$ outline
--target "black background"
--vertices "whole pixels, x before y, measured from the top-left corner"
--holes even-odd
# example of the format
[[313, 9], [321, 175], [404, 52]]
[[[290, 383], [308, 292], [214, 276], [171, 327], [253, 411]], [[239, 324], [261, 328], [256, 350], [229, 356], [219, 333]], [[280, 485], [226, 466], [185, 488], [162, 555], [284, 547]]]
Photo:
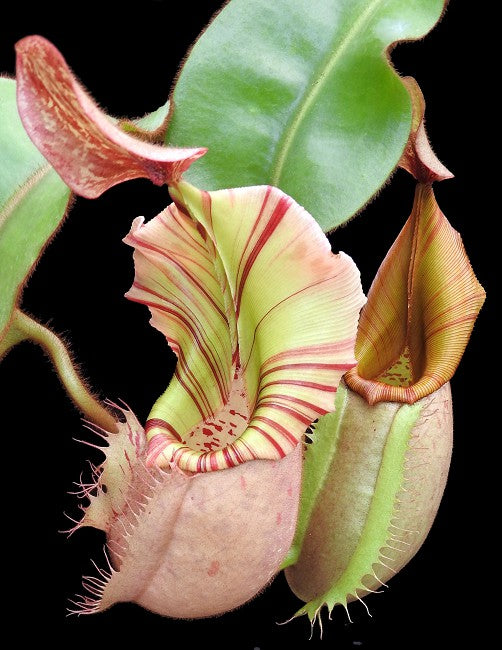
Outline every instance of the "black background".
[[[473, 67], [480, 54], [469, 3], [453, 0], [442, 22], [423, 42], [400, 45], [392, 55], [399, 72], [417, 77], [426, 98], [428, 133], [438, 155], [457, 177], [436, 187], [438, 201], [454, 227], [461, 231], [471, 261], [489, 297], [453, 384], [455, 413], [455, 448], [450, 479], [436, 523], [422, 550], [385, 593], [367, 599], [373, 619], [358, 602], [350, 607], [354, 624], [348, 624], [344, 611], [335, 610], [331, 624], [325, 617], [324, 638], [308, 641], [310, 629], [306, 618], [278, 627], [300, 606], [281, 576], [258, 598], [237, 611], [215, 619], [188, 622], [163, 619], [130, 604], [119, 604], [105, 614], [66, 618], [67, 599], [80, 590], [80, 575], [90, 571], [90, 557], [102, 562], [103, 535], [87, 528], [68, 539], [57, 531], [69, 527], [62, 513], [78, 516], [75, 497], [66, 495], [90, 458], [99, 463], [100, 454], [71, 440], [85, 436], [78, 413], [71, 407], [46, 359], [36, 347], [24, 344], [10, 354], [0, 368], [4, 479], [3, 516], [9, 550], [4, 558], [10, 606], [27, 623], [17, 627], [17, 641], [36, 628], [39, 640], [69, 643], [109, 641], [129, 647], [136, 638], [170, 648], [225, 647], [245, 650], [278, 648], [371, 648], [454, 647], [468, 633], [476, 634], [476, 648], [490, 623], [482, 598], [492, 597], [480, 578], [494, 562], [490, 558], [491, 525], [482, 506], [489, 495], [486, 464], [499, 426], [488, 423], [489, 406], [482, 396], [489, 368], [490, 314], [495, 293], [486, 227], [492, 214], [484, 207], [485, 185], [479, 180], [480, 156], [478, 145], [484, 134], [478, 102], [483, 93]], [[143, 422], [155, 397], [163, 390], [173, 369], [173, 357], [159, 334], [147, 325], [147, 310], [122, 298], [133, 278], [131, 250], [120, 242], [135, 215], [153, 216], [167, 205], [167, 191], [140, 179], [112, 189], [96, 201], [79, 199], [63, 228], [43, 257], [23, 297], [25, 309], [66, 336], [84, 372], [103, 396], [127, 401]], [[182, 2], [175, 14], [169, 1], [144, 0], [135, 11], [113, 2], [71, 4], [62, 12], [49, 3], [13, 5], [10, 20], [3, 16], [0, 28], [0, 70], [14, 74], [14, 41], [31, 33], [41, 33], [57, 45], [81, 80], [111, 115], [139, 116], [164, 103], [180, 61], [220, 2]], [[361, 270], [365, 290], [411, 209], [413, 182], [399, 171], [365, 212], [331, 237], [333, 248], [351, 254]]]

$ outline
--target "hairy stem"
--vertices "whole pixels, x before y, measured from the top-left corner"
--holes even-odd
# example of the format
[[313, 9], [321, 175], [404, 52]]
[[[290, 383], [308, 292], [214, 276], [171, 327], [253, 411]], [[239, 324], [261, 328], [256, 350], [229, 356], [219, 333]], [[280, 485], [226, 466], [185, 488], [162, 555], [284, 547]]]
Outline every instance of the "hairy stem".
[[5, 335], [0, 339], [0, 360], [16, 345], [26, 339], [26, 335], [15, 327], [12, 325], [8, 327]]
[[0, 344], [0, 359], [10, 348], [24, 340], [30, 340], [40, 345], [49, 356], [57, 372], [61, 382], [66, 391], [79, 410], [90, 420], [107, 431], [116, 432], [117, 428], [116, 420], [108, 411], [93, 395], [80, 377], [68, 351], [63, 341], [53, 332], [18, 309], [16, 309], [8, 334]]

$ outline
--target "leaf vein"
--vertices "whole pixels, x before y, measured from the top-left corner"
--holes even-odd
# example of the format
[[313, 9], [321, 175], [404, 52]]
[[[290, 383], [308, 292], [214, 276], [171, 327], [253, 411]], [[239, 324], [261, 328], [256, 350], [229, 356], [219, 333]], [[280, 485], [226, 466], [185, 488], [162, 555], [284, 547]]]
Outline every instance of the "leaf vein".
[[39, 167], [22, 183], [5, 203], [3, 207], [0, 211], [0, 230], [31, 189], [44, 178], [45, 178], [52, 168], [49, 163], [44, 163]]
[[362, 30], [383, 0], [372, 0], [358, 18], [342, 40], [327, 59], [314, 82], [309, 86], [304, 96], [290, 122], [290, 127], [286, 128], [271, 171], [271, 185], [279, 186], [281, 177], [288, 155], [298, 131], [305, 117], [316, 100], [326, 81], [343, 54], [354, 39]]

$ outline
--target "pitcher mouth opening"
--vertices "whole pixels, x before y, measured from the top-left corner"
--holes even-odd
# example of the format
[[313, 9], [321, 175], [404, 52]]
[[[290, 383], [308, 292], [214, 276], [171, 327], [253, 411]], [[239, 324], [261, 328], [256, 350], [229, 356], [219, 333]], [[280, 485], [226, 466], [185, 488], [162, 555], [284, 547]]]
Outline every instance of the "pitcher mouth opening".
[[216, 414], [202, 421], [184, 435], [178, 432], [167, 421], [157, 418], [151, 419], [145, 424], [148, 441], [147, 464], [162, 466], [174, 464], [185, 470], [196, 472], [212, 471], [235, 466], [249, 460], [254, 459], [254, 455], [242, 439], [251, 419], [253, 409], [249, 402], [242, 370], [238, 367], [235, 371], [229, 398]]

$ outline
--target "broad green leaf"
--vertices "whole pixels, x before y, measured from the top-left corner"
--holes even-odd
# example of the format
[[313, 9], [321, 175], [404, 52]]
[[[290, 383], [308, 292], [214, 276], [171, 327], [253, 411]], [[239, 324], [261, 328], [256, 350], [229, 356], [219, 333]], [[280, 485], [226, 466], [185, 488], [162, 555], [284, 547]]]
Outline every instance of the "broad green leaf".
[[70, 197], [70, 190], [38, 151], [26, 134], [19, 117], [16, 105], [16, 89], [14, 80], [0, 77], [0, 305], [0, 340], [5, 335], [19, 295], [30, 273], [46, 244], [60, 224], [67, 208]]
[[186, 173], [186, 179], [209, 190], [259, 184], [277, 185], [309, 211], [326, 231], [342, 223], [363, 206], [385, 181], [398, 162], [407, 141], [411, 124], [411, 104], [407, 91], [386, 57], [387, 48], [398, 40], [419, 38], [429, 31], [441, 15], [444, 0], [254, 0], [232, 0], [213, 21], [194, 46], [182, 70], [173, 92], [175, 108], [165, 141], [178, 146], [199, 145], [209, 147], [209, 153]]

